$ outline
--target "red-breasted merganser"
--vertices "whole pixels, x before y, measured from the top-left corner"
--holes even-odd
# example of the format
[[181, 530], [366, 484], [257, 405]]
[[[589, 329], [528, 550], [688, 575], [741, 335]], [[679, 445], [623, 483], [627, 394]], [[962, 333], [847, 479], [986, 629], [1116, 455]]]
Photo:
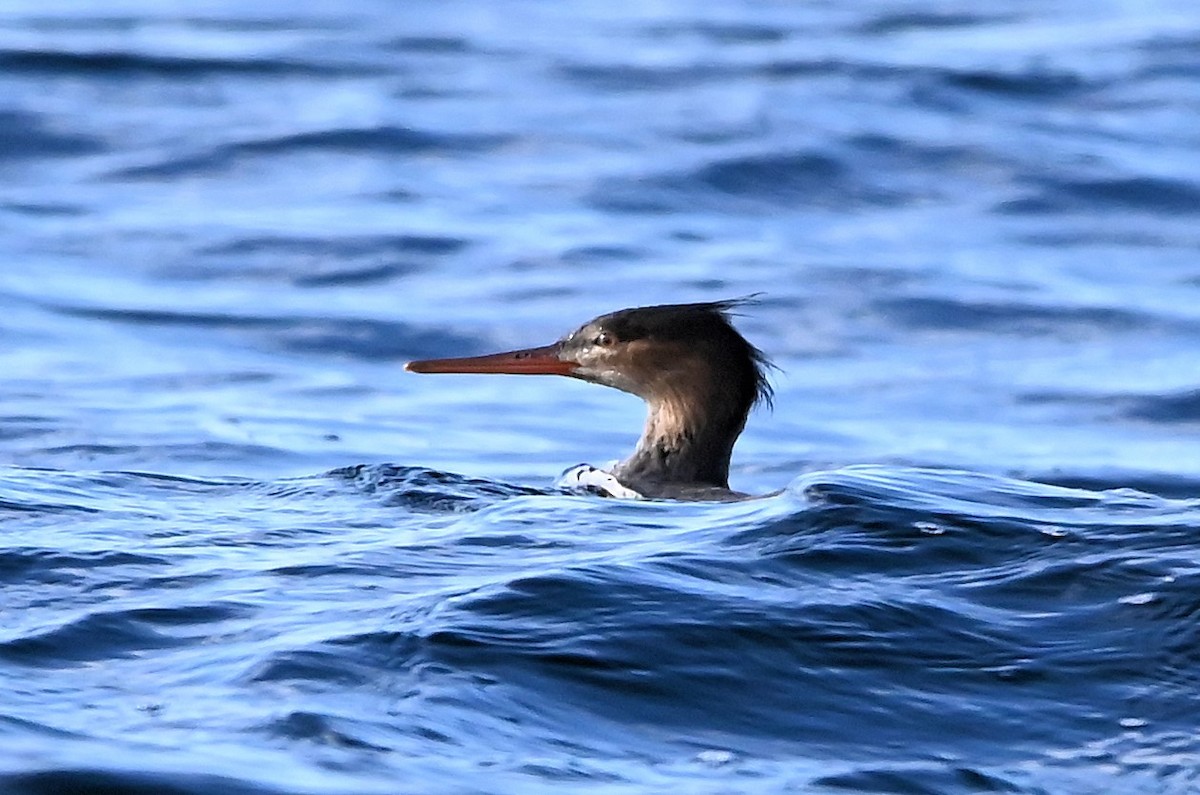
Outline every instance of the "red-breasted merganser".
[[759, 403], [771, 404], [772, 390], [764, 372], [771, 365], [763, 353], [746, 340], [732, 325], [728, 315], [745, 300], [629, 308], [598, 317], [551, 345], [474, 357], [412, 361], [405, 368], [418, 373], [558, 374], [608, 386], [639, 396], [648, 404], [648, 417], [634, 453], [610, 471], [620, 485], [643, 497], [691, 500], [731, 500], [748, 496], [728, 489], [728, 474], [732, 450], [752, 408]]

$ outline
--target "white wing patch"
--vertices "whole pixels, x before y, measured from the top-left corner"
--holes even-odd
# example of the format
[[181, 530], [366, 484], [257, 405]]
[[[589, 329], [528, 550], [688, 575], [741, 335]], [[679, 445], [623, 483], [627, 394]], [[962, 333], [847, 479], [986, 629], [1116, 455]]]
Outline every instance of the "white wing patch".
[[572, 490], [577, 490], [600, 495], [622, 499], [644, 499], [643, 495], [621, 484], [614, 475], [607, 471], [585, 464], [580, 464], [565, 471], [556, 483], [557, 487]]

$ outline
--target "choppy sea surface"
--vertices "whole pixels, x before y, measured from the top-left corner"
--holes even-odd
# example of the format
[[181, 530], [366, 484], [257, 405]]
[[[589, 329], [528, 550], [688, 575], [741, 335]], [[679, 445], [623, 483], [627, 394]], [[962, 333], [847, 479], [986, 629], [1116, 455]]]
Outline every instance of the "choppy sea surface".
[[[1186, 793], [1200, 790], [1200, 10], [1194, 2], [586, 2], [200, 2], [8, 0], [0, 11], [0, 791], [7, 793]], [[639, 433], [643, 407], [632, 397], [567, 379], [406, 375], [403, 361], [547, 343], [595, 314], [630, 306], [762, 293], [737, 323], [775, 362], [776, 410], [755, 413], [734, 457], [733, 486], [766, 497], [734, 504], [635, 502], [559, 493], [552, 484], [563, 468], [621, 458]]]

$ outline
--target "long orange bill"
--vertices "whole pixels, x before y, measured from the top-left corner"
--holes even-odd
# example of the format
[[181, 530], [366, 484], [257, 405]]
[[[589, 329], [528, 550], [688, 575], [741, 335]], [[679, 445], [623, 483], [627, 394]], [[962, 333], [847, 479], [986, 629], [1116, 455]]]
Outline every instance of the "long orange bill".
[[558, 356], [560, 347], [557, 343], [546, 346], [473, 357], [423, 360], [408, 362], [405, 366], [406, 370], [418, 373], [443, 373], [466, 374], [484, 373], [499, 374], [544, 374], [571, 375], [579, 366], [574, 362], [562, 360]]

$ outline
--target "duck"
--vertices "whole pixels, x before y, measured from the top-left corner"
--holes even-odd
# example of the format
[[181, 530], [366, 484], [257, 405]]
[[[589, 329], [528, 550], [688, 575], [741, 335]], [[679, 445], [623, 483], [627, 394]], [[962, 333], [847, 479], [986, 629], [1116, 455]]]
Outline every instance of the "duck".
[[733, 449], [754, 407], [773, 405], [773, 390], [767, 372], [773, 367], [767, 356], [736, 330], [731, 317], [754, 299], [741, 298], [706, 302], [656, 305], [623, 309], [598, 316], [549, 345], [477, 356], [409, 361], [404, 367], [408, 372], [430, 374], [561, 375], [613, 388], [641, 397], [647, 407], [646, 421], [633, 453], [608, 470], [586, 469], [611, 479], [611, 486], [601, 490], [613, 495], [692, 501], [727, 501], [745, 499], [751, 496], [731, 489], [728, 480]]

